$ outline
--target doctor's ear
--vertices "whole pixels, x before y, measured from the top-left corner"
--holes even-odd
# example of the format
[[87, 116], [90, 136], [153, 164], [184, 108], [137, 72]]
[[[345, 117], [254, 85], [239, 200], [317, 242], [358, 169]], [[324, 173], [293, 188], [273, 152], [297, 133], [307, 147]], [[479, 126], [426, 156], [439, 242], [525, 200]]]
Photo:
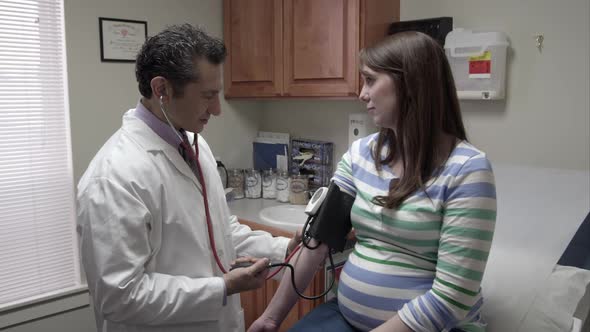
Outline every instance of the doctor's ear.
[[168, 83], [166, 79], [161, 76], [157, 76], [151, 79], [150, 85], [153, 93], [160, 101], [163, 101], [161, 97], [168, 98], [170, 94]]
[[159, 99], [159, 103], [162, 104], [163, 104], [165, 100], [163, 99], [168, 97], [168, 95], [166, 91], [165, 87], [160, 87], [162, 88], [158, 89]]

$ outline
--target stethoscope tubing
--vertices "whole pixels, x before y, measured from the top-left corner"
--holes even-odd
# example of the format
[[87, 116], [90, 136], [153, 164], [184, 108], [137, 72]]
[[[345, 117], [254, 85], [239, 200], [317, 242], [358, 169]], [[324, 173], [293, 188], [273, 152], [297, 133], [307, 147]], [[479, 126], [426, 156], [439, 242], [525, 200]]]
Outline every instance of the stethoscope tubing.
[[[223, 266], [219, 257], [217, 253], [216, 246], [213, 234], [213, 227], [210, 216], [208, 200], [206, 188], [202, 170], [200, 165], [198, 155], [184, 140], [178, 133], [174, 126], [172, 124], [165, 110], [161, 95], [160, 100], [160, 108], [169, 125], [173, 130], [180, 140], [180, 143], [185, 150], [189, 154], [189, 158], [193, 160], [196, 163], [198, 180], [201, 185], [205, 210], [208, 236], [212, 252], [217, 265], [223, 274], [227, 274], [227, 270]], [[195, 142], [196, 144], [197, 137], [195, 133]], [[197, 150], [198, 152], [198, 146], [195, 144]]]

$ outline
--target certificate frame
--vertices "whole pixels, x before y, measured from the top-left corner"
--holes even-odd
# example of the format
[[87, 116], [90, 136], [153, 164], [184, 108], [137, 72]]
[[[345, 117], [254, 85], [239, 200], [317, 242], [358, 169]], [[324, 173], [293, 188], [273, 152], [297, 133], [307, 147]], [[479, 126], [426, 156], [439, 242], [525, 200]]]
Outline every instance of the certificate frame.
[[99, 17], [100, 53], [102, 62], [135, 62], [137, 54], [143, 44], [147, 39], [147, 21], [130, 20], [126, 19]]

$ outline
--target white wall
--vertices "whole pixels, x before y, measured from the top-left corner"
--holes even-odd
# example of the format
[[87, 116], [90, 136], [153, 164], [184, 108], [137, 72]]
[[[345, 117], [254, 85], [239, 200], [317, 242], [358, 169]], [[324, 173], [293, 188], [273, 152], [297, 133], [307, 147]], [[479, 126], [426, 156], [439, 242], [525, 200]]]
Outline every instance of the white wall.
[[[488, 103], [476, 102], [462, 103], [467, 127], [472, 141], [490, 154], [493, 160], [527, 165], [586, 170], [590, 170], [590, 104], [589, 100], [590, 84], [589, 60], [590, 56], [590, 0], [523, 0], [519, 1], [503, 0], [492, 1], [476, 0], [402, 0], [401, 9], [402, 19], [410, 19], [446, 15], [454, 17], [454, 27], [480, 28], [507, 32], [512, 46], [509, 58], [507, 98], [505, 102]], [[536, 34], [544, 34], [544, 47], [541, 53], [537, 50], [534, 38]]]
[[[145, 0], [127, 0], [123, 2], [116, 0], [65, 0], [66, 33], [68, 62], [71, 123], [75, 182], [78, 180], [92, 158], [106, 139], [120, 127], [122, 114], [127, 110], [136, 106], [139, 96], [134, 74], [134, 63], [108, 63], [100, 61], [98, 17], [120, 18], [147, 21], [149, 37], [171, 24], [190, 23], [203, 26], [207, 31], [218, 37], [222, 37], [222, 0], [169, 0], [165, 1]], [[230, 105], [222, 101], [222, 116], [214, 119], [208, 125], [203, 133], [213, 149], [227, 164], [245, 167], [251, 164], [252, 155], [247, 151], [258, 128], [259, 114], [256, 102], [237, 102]], [[232, 140], [228, 139], [226, 135], [232, 135]]]
[[[91, 159], [105, 141], [121, 125], [121, 117], [126, 110], [135, 106], [139, 98], [134, 72], [134, 63], [101, 63], [100, 58], [98, 17], [105, 17], [148, 21], [148, 35], [152, 35], [163, 29], [167, 25], [187, 22], [203, 26], [207, 31], [217, 36], [222, 37], [222, 0], [168, 0], [164, 1], [146, 0], [128, 0], [124, 1], [112, 0], [65, 0], [65, 15], [72, 142], [75, 181], [78, 181]], [[230, 165], [238, 167], [246, 167], [251, 164], [251, 142], [257, 131], [260, 114], [257, 102], [234, 102], [230, 106], [222, 100], [222, 109], [223, 115], [210, 121], [204, 133], [214, 152]], [[12, 332], [60, 331], [65, 332], [94, 331], [95, 327], [94, 317], [90, 306], [78, 309], [15, 326], [6, 330]], [[232, 135], [232, 140], [226, 138], [228, 134]]]
[[[469, 139], [480, 148], [488, 153], [492, 161], [542, 167], [590, 170], [590, 126], [589, 79], [590, 0], [523, 0], [519, 1], [507, 0], [401, 0], [401, 19], [405, 20], [452, 15], [455, 27], [476, 28], [503, 31], [508, 34], [511, 44], [509, 59], [506, 101], [473, 101], [461, 103]], [[262, 130], [278, 130], [287, 131], [296, 136], [327, 139], [336, 143], [335, 158], [339, 158], [344, 151], [347, 141], [347, 121], [349, 113], [365, 109], [357, 102], [309, 101], [279, 101], [265, 103], [265, 112], [261, 124]], [[533, 36], [539, 33], [544, 34], [545, 39], [543, 53], [538, 53]]]

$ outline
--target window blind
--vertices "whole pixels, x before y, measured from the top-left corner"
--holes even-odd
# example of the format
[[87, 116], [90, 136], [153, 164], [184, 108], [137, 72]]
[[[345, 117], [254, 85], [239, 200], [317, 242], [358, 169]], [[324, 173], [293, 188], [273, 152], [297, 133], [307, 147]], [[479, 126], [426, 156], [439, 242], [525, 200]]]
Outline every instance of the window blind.
[[75, 225], [75, 213], [67, 88], [63, 0], [0, 0], [0, 310], [79, 287], [80, 283]]

